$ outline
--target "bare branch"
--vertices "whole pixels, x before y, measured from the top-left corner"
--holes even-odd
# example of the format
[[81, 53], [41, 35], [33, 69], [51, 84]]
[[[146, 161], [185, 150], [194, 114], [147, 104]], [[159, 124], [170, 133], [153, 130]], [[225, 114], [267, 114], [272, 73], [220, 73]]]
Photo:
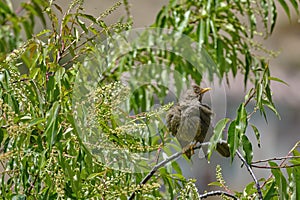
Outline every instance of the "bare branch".
[[300, 166], [300, 164], [291, 165], [287, 165], [275, 166], [267, 166], [253, 165], [251, 163], [251, 167], [263, 169], [276, 169], [287, 168], [291, 168], [295, 167]]
[[201, 197], [199, 198], [203, 199], [207, 198], [211, 196], [219, 196], [223, 195], [231, 198], [235, 200], [238, 200], [238, 198], [231, 194], [224, 191], [210, 191], [212, 192], [208, 192], [199, 196]]
[[[151, 177], [155, 174], [157, 170], [164, 166], [168, 163], [174, 160], [182, 155], [186, 153], [186, 152], [192, 150], [189, 148], [185, 148], [180, 152], [178, 152], [167, 158], [156, 165], [152, 168], [152, 169], [144, 178], [140, 183], [140, 187], [141, 187], [149, 181]], [[201, 148], [203, 146], [209, 145], [209, 142], [204, 142], [206, 143], [198, 143], [195, 147], [194, 145], [193, 150], [195, 150]], [[133, 200], [137, 191], [138, 190], [134, 191], [128, 199], [129, 200]]]
[[244, 164], [252, 177], [255, 183], [259, 197], [260, 200], [264, 199], [263, 198], [261, 190], [261, 187], [251, 167], [246, 161], [243, 157], [239, 151], [236, 152], [236, 153], [241, 160]]
[[262, 160], [254, 161], [250, 164], [252, 165], [253, 164], [256, 164], [266, 162], [278, 160], [285, 160], [289, 159], [300, 158], [300, 156], [286, 156], [282, 157], [276, 157]]
[[[286, 157], [286, 159], [282, 159], [284, 160], [279, 164], [279, 167], [283, 166], [285, 162], [295, 149], [300, 145], [300, 141], [299, 140], [289, 152]], [[272, 174], [267, 178], [269, 179], [265, 179], [267, 180], [263, 183], [262, 187], [264, 187], [264, 186], [273, 176], [273, 174]]]

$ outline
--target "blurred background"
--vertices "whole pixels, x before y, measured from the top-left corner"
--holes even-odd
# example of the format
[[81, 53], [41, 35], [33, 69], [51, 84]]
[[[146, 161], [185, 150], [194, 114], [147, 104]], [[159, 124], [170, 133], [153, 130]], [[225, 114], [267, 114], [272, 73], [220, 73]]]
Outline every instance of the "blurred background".
[[[278, 77], [288, 83], [288, 86], [277, 82], [272, 82], [272, 87], [274, 102], [281, 116], [281, 121], [272, 112], [268, 112], [268, 123], [258, 112], [253, 116], [251, 122], [256, 125], [261, 134], [261, 148], [258, 148], [254, 134], [250, 127], [247, 135], [253, 142], [254, 160], [278, 157], [287, 155], [290, 150], [300, 138], [300, 49], [300, 24], [294, 14], [291, 22], [278, 4], [279, 11], [278, 20], [273, 35], [263, 43], [269, 48], [280, 52], [278, 56], [270, 61], [270, 65], [272, 76]], [[221, 163], [225, 180], [231, 189], [236, 190], [241, 190], [248, 183], [252, 180], [245, 168], [241, 168], [241, 162], [237, 159], [231, 165], [229, 159], [224, 159], [215, 154], [209, 165], [205, 159], [198, 160], [195, 155], [192, 163], [188, 163], [183, 159], [180, 161], [184, 170], [184, 176], [197, 179], [197, 185], [200, 192], [213, 189], [206, 186], [208, 182], [215, 181], [215, 170], [216, 164]], [[162, 6], [167, 4], [168, 0], [129, 0], [135, 28], [142, 28], [151, 25]], [[230, 86], [226, 86], [227, 102], [227, 117], [234, 117], [237, 107], [243, 100], [244, 94], [243, 79], [238, 77], [230, 80]], [[86, 0], [84, 7], [86, 12], [96, 16], [103, 11], [114, 4], [117, 0]], [[107, 18], [106, 22], [117, 22], [120, 16], [126, 14], [122, 8]], [[268, 171], [264, 169], [255, 169], [258, 178], [269, 176]], [[55, 2], [66, 9], [70, 1], [60, 0]], [[14, 1], [15, 7], [22, 1]]]

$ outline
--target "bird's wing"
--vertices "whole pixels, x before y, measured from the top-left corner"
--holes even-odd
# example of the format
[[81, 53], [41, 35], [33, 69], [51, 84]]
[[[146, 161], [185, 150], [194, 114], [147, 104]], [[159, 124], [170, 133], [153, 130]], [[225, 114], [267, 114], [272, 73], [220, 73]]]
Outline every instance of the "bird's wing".
[[178, 131], [176, 137], [182, 146], [183, 147], [184, 147], [191, 143], [195, 138], [201, 131], [200, 111], [199, 106], [198, 104], [191, 104], [182, 109], [181, 116], [181, 122], [178, 128]]
[[180, 122], [181, 118], [181, 110], [179, 105], [177, 104], [173, 106], [172, 106], [168, 112], [166, 118], [167, 126], [170, 131], [174, 137], [175, 136], [176, 136]]
[[206, 136], [209, 129], [211, 129], [210, 125], [211, 121], [211, 117], [212, 113], [211, 109], [206, 105], [204, 104], [200, 104], [199, 108], [200, 110], [201, 129], [201, 135], [200, 133], [196, 139], [196, 140], [201, 143], [203, 142]]

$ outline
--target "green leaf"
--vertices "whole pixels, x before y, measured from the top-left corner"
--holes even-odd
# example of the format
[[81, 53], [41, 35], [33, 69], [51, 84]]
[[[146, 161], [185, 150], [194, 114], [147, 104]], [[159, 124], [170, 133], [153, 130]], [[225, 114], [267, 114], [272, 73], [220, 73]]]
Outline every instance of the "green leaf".
[[212, 182], [207, 185], [209, 186], [214, 186], [223, 187], [223, 185], [221, 183], [217, 182]]
[[266, 84], [265, 89], [265, 93], [269, 102], [273, 105], [274, 105], [272, 98], [272, 93], [271, 92], [270, 85], [268, 84]]
[[290, 184], [293, 186], [293, 190], [292, 199], [300, 199], [300, 168], [299, 166], [297, 167], [292, 168], [293, 179]]
[[299, 9], [298, 2], [295, 0], [290, 0], [290, 1], [293, 6], [293, 7], [295, 10], [298, 16], [300, 14]]
[[172, 162], [172, 166], [175, 171], [180, 174], [182, 174], [182, 171], [179, 164], [176, 162]]
[[165, 168], [160, 168], [159, 171], [162, 178], [164, 182], [164, 184], [166, 187], [166, 188], [171, 196], [171, 199], [174, 199], [173, 186], [174, 186], [170, 177], [169, 178], [169, 174]]
[[59, 102], [54, 102], [54, 103], [48, 114], [46, 127], [45, 134], [46, 136], [49, 149], [51, 149], [51, 147], [55, 142], [56, 136], [58, 132], [58, 116], [60, 108]]
[[184, 30], [187, 26], [189, 21], [189, 17], [191, 12], [189, 9], [187, 12], [185, 12], [183, 21], [179, 24], [177, 28], [178, 32], [176, 32], [176, 33], [180, 32], [178, 33], [182, 34]]
[[260, 134], [256, 126], [252, 124], [250, 124], [254, 132], [258, 143], [258, 147], [260, 148]]
[[258, 106], [262, 106], [261, 102], [262, 100], [263, 86], [261, 83], [258, 83], [256, 86], [256, 91], [257, 89], [256, 94], [256, 98], [257, 104]]
[[52, 5], [58, 10], [59, 10], [61, 14], [63, 14], [63, 10], [62, 9], [58, 4], [54, 3]]
[[[40, 90], [40, 89], [34, 80], [30, 80], [30, 84], [31, 83], [28, 87], [28, 89], [34, 91], [32, 92], [36, 94], [34, 95], [33, 96], [39, 101], [35, 104], [38, 104], [40, 112], [41, 115], [45, 114], [43, 112], [43, 107], [45, 103], [45, 99]], [[34, 102], [33, 99], [32, 101]]]
[[46, 21], [44, 14], [44, 7], [49, 5], [47, 4], [49, 3], [43, 2], [39, 2], [33, 1], [35, 12], [36, 10], [36, 14], [42, 22], [44, 27], [46, 27], [47, 22]]
[[4, 137], [4, 132], [2, 128], [0, 126], [0, 144], [1, 144]]
[[230, 151], [231, 161], [232, 162], [235, 155], [235, 153], [239, 146], [239, 140], [238, 131], [236, 131], [236, 122], [235, 120], [231, 122], [228, 129], [228, 142]]
[[230, 151], [231, 161], [232, 162], [235, 155], [236, 150], [240, 147], [241, 143], [241, 139], [242, 135], [244, 135], [245, 132], [247, 127], [247, 113], [245, 108], [243, 104], [245, 103], [241, 104], [237, 112], [237, 116], [236, 120], [232, 121], [230, 125], [229, 124], [228, 135], [228, 142]]
[[87, 177], [87, 181], [88, 180], [94, 179], [94, 178], [99, 176], [99, 177], [103, 176], [104, 173], [105, 175], [105, 171], [97, 173], [93, 173], [91, 174]]
[[274, 195], [275, 197], [277, 190], [276, 192], [275, 186], [275, 184], [276, 186], [275, 181], [271, 182], [271, 184], [270, 189], [269, 187], [265, 196], [264, 195], [264, 200], [270, 200], [274, 199]]
[[274, 29], [277, 19], [277, 10], [276, 5], [274, 1], [270, 1], [271, 7], [270, 5], [271, 9], [271, 18], [270, 16], [271, 20], [271, 24], [270, 33], [272, 33]]
[[36, 37], [39, 37], [52, 31], [48, 29], [45, 29], [43, 30], [37, 34], [36, 33]]
[[206, 44], [207, 39], [207, 35], [205, 35], [205, 22], [202, 18], [198, 24], [197, 30], [198, 34], [197, 33], [198, 37], [198, 44], [200, 48], [202, 47], [205, 42]]
[[269, 14], [269, 6], [267, 0], [261, 0], [260, 3], [260, 4], [262, 8], [263, 16], [262, 15], [263, 20], [264, 28], [266, 31], [267, 32], [268, 32], [268, 28]]
[[250, 182], [245, 188], [243, 194], [244, 192], [245, 196], [250, 196], [256, 193], [258, 191], [256, 190], [258, 189], [254, 188], [255, 182]]
[[[292, 195], [291, 194], [291, 199], [299, 199], [300, 197], [300, 162], [300, 158], [298, 157], [297, 157], [290, 159], [290, 161], [289, 162], [294, 165], [298, 165], [291, 168], [287, 168], [287, 171], [289, 176], [289, 180], [290, 192]], [[300, 154], [298, 150], [296, 148], [293, 152], [293, 156], [300, 156]], [[300, 142], [299, 140], [298, 145]], [[295, 147], [297, 145], [296, 143]]]
[[247, 0], [247, 4], [249, 5], [247, 5], [250, 9], [248, 9], [247, 15], [248, 13], [248, 18], [250, 26], [250, 35], [252, 39], [254, 34], [254, 33], [256, 29], [256, 16], [253, 12], [253, 8], [252, 10], [251, 7], [250, 3], [251, 4], [249, 0]]
[[248, 164], [250, 164], [252, 161], [253, 156], [252, 145], [250, 141], [249, 140], [245, 134], [244, 136], [243, 134], [242, 139], [243, 150], [245, 154], [245, 158]]
[[220, 39], [218, 39], [217, 42], [216, 52], [217, 60], [218, 65], [220, 69], [220, 73], [221, 77], [222, 77], [226, 69], [224, 57], [224, 45], [222, 40]]
[[86, 33], [88, 33], [88, 29], [85, 23], [80, 19], [76, 16], [75, 18], [79, 25], [85, 32]]
[[281, 79], [276, 77], [270, 77], [272, 76], [268, 77], [268, 79], [274, 81], [282, 83], [288, 86], [290, 85]]
[[245, 108], [244, 103], [242, 103], [239, 108], [237, 112], [237, 124], [236, 122], [237, 127], [236, 127], [241, 133], [245, 133], [247, 125], [247, 113]]
[[250, 97], [251, 96], [252, 96], [254, 88], [251, 88], [247, 93], [244, 98], [245, 103], [246, 102], [246, 100], [247, 102]]
[[90, 20], [94, 23], [97, 24], [97, 19], [93, 16], [88, 14], [80, 13], [77, 15]]
[[[276, 184], [279, 190], [278, 192], [281, 200], [286, 200], [290, 198], [288, 198], [287, 187], [287, 182], [284, 176], [279, 168], [274, 168], [272, 169], [271, 170], [272, 174], [274, 175]], [[278, 165], [274, 162], [269, 162], [269, 165], [272, 167], [278, 167]]]
[[244, 85], [246, 88], [247, 83], [250, 70], [250, 68], [252, 64], [252, 59], [251, 54], [248, 50], [245, 54], [245, 68], [244, 81]]
[[272, 111], [273, 111], [274, 115], [275, 114], [280, 120], [281, 118], [278, 112], [273, 104], [268, 101], [264, 100], [262, 100], [262, 104], [266, 106]]
[[182, 181], [186, 181], [186, 178], [181, 174], [173, 174], [170, 176], [174, 179], [178, 179]]
[[31, 127], [35, 125], [40, 124], [46, 121], [46, 119], [44, 118], [36, 118], [32, 120], [31, 120], [29, 124], [28, 123], [28, 127]]
[[221, 119], [217, 124], [213, 132], [213, 135], [210, 140], [210, 143], [208, 147], [208, 154], [207, 159], [210, 160], [210, 158], [214, 149], [216, 148], [218, 142], [222, 139], [222, 135], [223, 131], [224, 130], [226, 126], [229, 121], [229, 119], [227, 118], [223, 118], [225, 119]]
[[285, 0], [278, 0], [278, 1], [281, 5], [283, 8], [289, 19], [290, 20], [291, 20], [290, 11], [288, 6]]

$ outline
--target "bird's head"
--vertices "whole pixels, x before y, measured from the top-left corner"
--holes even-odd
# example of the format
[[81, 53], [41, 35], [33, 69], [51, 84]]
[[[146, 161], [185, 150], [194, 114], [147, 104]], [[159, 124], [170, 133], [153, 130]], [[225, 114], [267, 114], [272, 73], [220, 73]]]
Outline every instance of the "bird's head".
[[201, 103], [204, 93], [205, 93], [210, 90], [212, 89], [208, 87], [209, 88], [201, 88], [200, 86], [196, 85], [192, 85], [194, 93], [198, 96], [198, 99]]

